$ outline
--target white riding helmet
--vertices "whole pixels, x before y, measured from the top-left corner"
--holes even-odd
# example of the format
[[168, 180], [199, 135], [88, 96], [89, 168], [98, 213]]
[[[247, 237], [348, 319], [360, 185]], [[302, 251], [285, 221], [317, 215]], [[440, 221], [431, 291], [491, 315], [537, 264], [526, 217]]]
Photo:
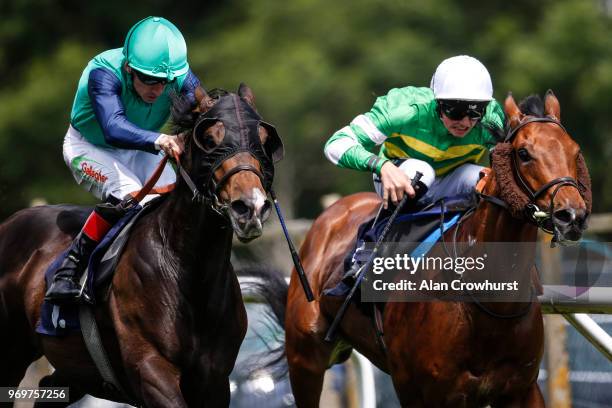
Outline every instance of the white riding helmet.
[[483, 64], [475, 58], [465, 55], [461, 55], [446, 59], [439, 64], [432, 78], [430, 86], [434, 93], [436, 99], [466, 100], [479, 101], [489, 101], [493, 99], [493, 90], [491, 78], [489, 72]]

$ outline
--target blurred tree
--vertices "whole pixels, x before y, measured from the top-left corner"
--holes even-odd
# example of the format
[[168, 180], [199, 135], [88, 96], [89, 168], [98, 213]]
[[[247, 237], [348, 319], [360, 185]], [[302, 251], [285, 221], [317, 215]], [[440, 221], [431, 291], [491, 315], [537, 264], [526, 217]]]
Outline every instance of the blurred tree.
[[449, 56], [465, 53], [479, 57], [491, 71], [498, 99], [511, 89], [517, 99], [552, 88], [561, 100], [564, 122], [584, 151], [594, 179], [596, 211], [610, 210], [612, 179], [605, 180], [605, 168], [612, 157], [608, 108], [612, 101], [612, 26], [607, 3], [598, 0], [478, 1], [357, 0], [344, 2], [303, 0], [281, 3], [271, 0], [216, 2], [183, 1], [180, 5], [167, 0], [130, 2], [130, 7], [115, 0], [86, 4], [72, 0], [11, 0], [0, 3], [4, 23], [0, 28], [0, 77], [11, 79], [0, 83], [0, 218], [27, 204], [33, 197], [43, 196], [51, 202], [94, 202], [92, 197], [75, 185], [61, 158], [61, 145], [78, 79], [89, 58], [106, 49], [121, 46], [126, 32], [136, 20], [155, 13], [169, 18], [179, 26], [187, 39], [190, 63], [207, 88], [222, 87], [233, 91], [242, 80], [255, 90], [259, 110], [268, 121], [276, 124], [285, 141], [287, 154], [278, 171], [277, 189], [294, 216], [313, 217], [320, 213], [319, 197], [330, 192], [348, 193], [371, 189], [371, 175], [336, 168], [324, 159], [321, 148], [328, 137], [358, 114], [369, 110], [376, 96], [385, 94], [390, 88], [410, 85], [427, 86], [437, 63]]

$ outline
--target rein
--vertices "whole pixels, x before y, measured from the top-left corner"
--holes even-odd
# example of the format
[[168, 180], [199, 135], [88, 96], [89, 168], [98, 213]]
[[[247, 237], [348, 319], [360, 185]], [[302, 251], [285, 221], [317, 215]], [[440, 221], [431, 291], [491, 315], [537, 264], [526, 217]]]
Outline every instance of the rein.
[[[209, 205], [214, 211], [220, 215], [226, 216], [225, 210], [228, 208], [228, 204], [222, 204], [218, 198], [217, 194], [229, 179], [233, 175], [242, 171], [250, 171], [256, 174], [263, 184], [264, 177], [262, 173], [252, 165], [244, 164], [231, 168], [218, 182], [212, 178], [213, 185], [209, 197], [200, 191], [187, 172], [181, 164], [179, 156], [175, 156], [173, 159], [176, 164], [180, 175], [185, 182], [192, 193], [192, 201]], [[175, 183], [160, 187], [154, 187], [155, 183], [158, 181], [169, 158], [168, 156], [164, 156], [141, 190], [130, 193], [136, 202], [140, 202], [147, 194], [152, 193], [163, 194], [171, 191], [175, 188]]]
[[162, 160], [158, 164], [156, 168], [153, 173], [146, 182], [142, 189], [134, 192], [130, 193], [136, 203], [139, 203], [147, 194], [151, 193], [163, 194], [173, 190], [175, 183], [160, 187], [154, 187], [156, 183], [159, 179], [168, 160], [168, 156], [164, 156]]

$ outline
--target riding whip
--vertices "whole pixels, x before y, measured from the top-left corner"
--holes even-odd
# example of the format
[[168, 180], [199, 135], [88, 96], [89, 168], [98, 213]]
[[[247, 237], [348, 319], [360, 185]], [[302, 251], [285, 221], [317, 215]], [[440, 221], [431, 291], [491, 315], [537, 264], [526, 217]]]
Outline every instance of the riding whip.
[[[336, 315], [326, 334], [325, 339], [326, 342], [331, 342], [335, 339], [335, 334], [349, 305], [352, 298], [359, 287], [365, 275], [367, 268], [375, 257], [378, 251], [380, 246], [384, 240], [401, 209], [409, 199], [408, 195], [404, 193], [404, 196], [388, 220], [367, 262], [359, 268], [355, 282]], [[417, 171], [411, 183], [412, 187], [416, 187], [423, 174]]]
[[272, 197], [274, 205], [291, 254], [295, 268], [299, 277], [301, 283], [307, 300], [311, 303], [314, 299], [313, 294], [306, 275], [303, 268], [297, 252], [293, 244], [288, 231], [274, 190], [270, 189], [270, 196]]

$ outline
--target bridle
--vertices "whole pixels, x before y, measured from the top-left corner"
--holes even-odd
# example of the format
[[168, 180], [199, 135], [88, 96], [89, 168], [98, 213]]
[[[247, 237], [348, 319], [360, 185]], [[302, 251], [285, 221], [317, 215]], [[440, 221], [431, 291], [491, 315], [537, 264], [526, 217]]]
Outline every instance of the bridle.
[[[572, 186], [580, 192], [577, 180], [572, 177], [566, 176], [556, 178], [544, 184], [536, 190], [532, 189], [524, 179], [519, 170], [516, 159], [516, 153], [512, 152], [512, 167], [514, 175], [518, 183], [519, 187], [527, 196], [529, 201], [522, 210], [526, 220], [534, 224], [545, 232], [553, 235], [553, 242], [558, 241], [558, 231], [553, 221], [554, 200], [560, 188], [566, 186]], [[499, 319], [513, 319], [522, 317], [529, 313], [535, 295], [533, 285], [530, 288], [530, 301], [526, 302], [525, 308], [510, 314], [501, 314], [494, 312], [483, 304], [470, 293], [468, 293], [478, 308], [490, 316]], [[514, 128], [509, 128], [503, 141], [505, 143], [511, 143], [520, 130], [531, 123], [552, 123], [558, 126], [567, 134], [567, 130], [558, 120], [548, 117], [530, 117], [520, 123]], [[509, 211], [509, 205], [504, 201], [497, 197], [488, 195], [477, 191], [477, 195], [484, 200], [490, 202]], [[550, 201], [547, 210], [540, 209], [536, 203], [537, 199], [547, 192], [550, 188], [554, 188], [551, 195]], [[458, 231], [458, 225], [455, 233]]]
[[[229, 218], [229, 204], [224, 204], [219, 198], [219, 193], [232, 176], [241, 172], [246, 171], [253, 173], [258, 177], [263, 187], [266, 186], [266, 178], [261, 170], [250, 164], [245, 163], [236, 165], [223, 174], [218, 181], [215, 175], [216, 170], [227, 160], [232, 157], [241, 152], [251, 153], [257, 160], [261, 162], [256, 153], [252, 151], [248, 148], [248, 132], [249, 130], [245, 124], [241, 113], [239, 97], [237, 95], [231, 94], [236, 115], [236, 119], [239, 129], [241, 147], [234, 148], [216, 158], [210, 167], [210, 173], [203, 185], [205, 190], [200, 190], [181, 164], [177, 157], [175, 158], [179, 173], [191, 191], [192, 195], [192, 201], [206, 205], [219, 215]], [[214, 123], [223, 120], [215, 118], [209, 115], [212, 110], [200, 114], [191, 132], [192, 140], [196, 147], [205, 153], [209, 153], [198, 141], [196, 135], [199, 125], [207, 121]]]
[[231, 176], [242, 171], [251, 171], [257, 175], [261, 181], [263, 180], [263, 176], [260, 171], [251, 165], [241, 164], [232, 168], [229, 172], [225, 173], [219, 182], [214, 183], [214, 175], [211, 179], [214, 184], [209, 184], [210, 187], [203, 193], [193, 181], [185, 169], [181, 164], [180, 161], [175, 159], [179, 173], [191, 191], [192, 196], [191, 201], [205, 205], [219, 215], [228, 218], [229, 216], [228, 211], [229, 205], [222, 202], [219, 198], [218, 193]]
[[[512, 166], [515, 177], [518, 181], [518, 185], [528, 197], [529, 201], [525, 206], [523, 210], [526, 219], [536, 225], [545, 232], [557, 236], [558, 233], [553, 221], [554, 205], [554, 199], [560, 189], [565, 186], [571, 186], [575, 188], [580, 192], [577, 180], [571, 176], [558, 177], [544, 184], [536, 190], [533, 190], [525, 181], [518, 168], [516, 160], [516, 154], [512, 154]], [[521, 122], [514, 128], [508, 130], [504, 139], [504, 143], [511, 143], [520, 130], [530, 123], [552, 123], [558, 126], [567, 134], [567, 130], [558, 120], [548, 117], [531, 117]], [[537, 199], [554, 186], [554, 189], [551, 195], [550, 202], [546, 210], [541, 209], [536, 203]], [[497, 197], [478, 192], [478, 196], [487, 201], [507, 209], [509, 208], [507, 203]]]
[[207, 189], [204, 193], [198, 188], [182, 165], [177, 157], [175, 160], [179, 173], [189, 188], [192, 193], [192, 201], [206, 205], [219, 215], [229, 218], [228, 211], [229, 205], [224, 203], [219, 199], [218, 194], [230, 177], [242, 171], [250, 171], [256, 175], [264, 186], [264, 175], [256, 168], [249, 164], [240, 164], [232, 168], [223, 175], [219, 181], [215, 180], [214, 172], [210, 180], [212, 182], [207, 184]]

